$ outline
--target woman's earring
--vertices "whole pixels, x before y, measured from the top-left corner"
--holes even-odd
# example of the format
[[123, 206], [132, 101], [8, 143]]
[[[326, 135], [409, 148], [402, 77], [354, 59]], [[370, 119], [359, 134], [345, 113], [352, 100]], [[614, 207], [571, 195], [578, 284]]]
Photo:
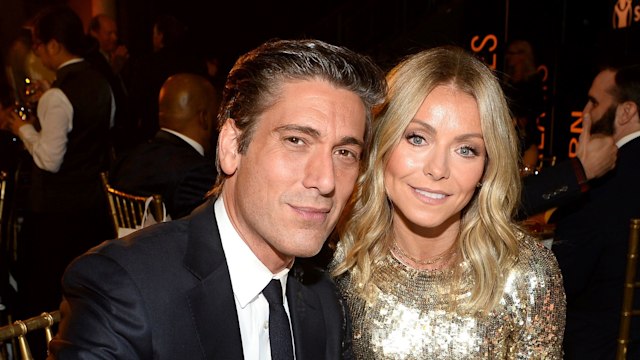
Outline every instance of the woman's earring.
[[476, 188], [481, 188], [483, 184], [480, 182], [479, 181], [476, 185]]

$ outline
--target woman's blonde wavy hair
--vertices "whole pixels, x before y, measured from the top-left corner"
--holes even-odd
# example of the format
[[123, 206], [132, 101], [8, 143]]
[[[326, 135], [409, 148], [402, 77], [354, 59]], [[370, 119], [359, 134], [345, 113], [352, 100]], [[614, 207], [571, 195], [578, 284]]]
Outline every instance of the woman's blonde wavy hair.
[[[482, 185], [463, 211], [457, 247], [462, 260], [468, 263], [473, 277], [471, 295], [456, 308], [486, 314], [498, 304], [506, 274], [518, 259], [516, 231], [512, 221], [519, 200], [521, 183], [518, 170], [519, 156], [516, 136], [507, 103], [496, 76], [484, 63], [460, 48], [447, 46], [425, 50], [407, 57], [388, 73], [389, 92], [385, 101], [376, 112], [373, 145], [363, 174], [359, 179], [350, 217], [340, 227], [339, 236], [344, 257], [333, 269], [334, 277], [349, 272], [361, 296], [369, 298], [372, 287], [371, 278], [379, 262], [389, 254], [393, 231], [392, 206], [385, 193], [383, 173], [391, 152], [401, 140], [404, 131], [429, 93], [439, 85], [453, 86], [470, 95], [477, 101], [487, 156]], [[462, 292], [461, 271], [455, 271], [452, 286], [453, 294]]]

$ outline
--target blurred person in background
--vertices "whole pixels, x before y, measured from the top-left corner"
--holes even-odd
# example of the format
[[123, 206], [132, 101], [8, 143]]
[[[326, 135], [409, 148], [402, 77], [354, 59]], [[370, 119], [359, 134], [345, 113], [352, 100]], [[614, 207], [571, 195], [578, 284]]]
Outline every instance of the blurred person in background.
[[[591, 118], [590, 136], [594, 137], [603, 135], [612, 137], [618, 148], [616, 164], [613, 170], [590, 182], [590, 190], [575, 200], [559, 207], [553, 213], [548, 221], [556, 225], [552, 249], [555, 254], [561, 269], [567, 296], [567, 322], [564, 339], [565, 359], [614, 359], [617, 348], [629, 237], [629, 220], [640, 216], [640, 124], [640, 65], [604, 67], [595, 77], [588, 92], [588, 100], [582, 115]], [[634, 320], [631, 326], [627, 359], [640, 359], [640, 323]]]
[[538, 146], [540, 142], [541, 134], [537, 126], [537, 120], [544, 108], [544, 99], [542, 79], [541, 75], [537, 70], [536, 61], [532, 45], [526, 40], [518, 39], [509, 43], [505, 56], [505, 71], [502, 84], [511, 111], [514, 118], [514, 123], [518, 131], [519, 143], [519, 149], [522, 160], [521, 168], [523, 175], [529, 175], [538, 167]]
[[205, 62], [196, 55], [194, 40], [189, 28], [176, 17], [169, 15], [159, 15], [153, 23], [153, 31], [151, 40], [153, 49], [152, 53], [137, 59], [132, 65], [131, 78], [128, 83], [131, 104], [136, 104], [132, 109], [140, 130], [140, 138], [145, 141], [153, 137], [159, 128], [158, 119], [158, 97], [160, 89], [169, 76], [179, 73], [191, 73], [207, 77], [207, 70]]
[[[106, 79], [83, 58], [87, 43], [81, 20], [73, 10], [66, 6], [53, 6], [41, 10], [34, 19], [33, 49], [44, 65], [56, 73], [56, 79], [38, 100], [36, 116], [21, 118], [11, 109], [0, 116], [0, 126], [19, 136], [32, 158], [30, 182], [27, 191], [28, 202], [19, 238], [17, 279], [19, 300], [17, 317], [27, 318], [58, 307], [61, 300], [60, 280], [65, 267], [72, 259], [93, 246], [114, 235], [99, 172], [107, 169], [109, 158], [109, 132], [115, 110], [110, 86]], [[42, 354], [34, 354], [36, 358], [43, 358]]]
[[161, 194], [169, 215], [174, 220], [189, 214], [194, 208], [204, 202], [206, 194], [214, 184], [217, 175], [214, 158], [217, 135], [216, 116], [219, 104], [219, 95], [207, 79], [196, 74], [180, 73], [170, 76], [164, 83], [159, 95], [159, 121], [160, 129], [152, 139], [138, 146], [123, 156], [117, 159], [110, 172], [110, 182], [114, 187], [133, 193], [146, 195]]
[[92, 17], [89, 26], [88, 34], [91, 41], [88, 50], [85, 54], [85, 59], [93, 65], [109, 82], [114, 98], [116, 110], [111, 134], [112, 159], [128, 151], [133, 147], [143, 141], [140, 128], [132, 113], [130, 98], [121, 74], [122, 69], [129, 58], [128, 52], [125, 46], [118, 44], [116, 21], [103, 13]]
[[119, 44], [118, 31], [117, 25], [115, 20], [106, 14], [98, 14], [92, 18], [89, 24], [89, 34], [98, 40], [100, 53], [107, 59], [115, 74], [120, 74], [121, 71], [129, 57], [128, 49], [125, 45]]

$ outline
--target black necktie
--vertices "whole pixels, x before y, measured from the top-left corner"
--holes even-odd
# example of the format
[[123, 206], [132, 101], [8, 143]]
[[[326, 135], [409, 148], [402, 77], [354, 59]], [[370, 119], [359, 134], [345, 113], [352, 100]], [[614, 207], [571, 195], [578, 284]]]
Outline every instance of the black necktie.
[[273, 278], [263, 291], [263, 294], [269, 303], [269, 335], [271, 350], [271, 356], [272, 360], [293, 360], [293, 351], [291, 331], [288, 317], [285, 311], [283, 303], [282, 289], [280, 281]]

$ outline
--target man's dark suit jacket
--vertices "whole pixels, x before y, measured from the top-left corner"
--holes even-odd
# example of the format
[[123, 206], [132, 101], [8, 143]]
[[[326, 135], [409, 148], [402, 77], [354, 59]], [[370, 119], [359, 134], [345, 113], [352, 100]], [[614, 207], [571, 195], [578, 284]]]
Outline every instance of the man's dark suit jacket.
[[572, 201], [577, 199], [582, 195], [582, 190], [576, 172], [575, 166], [582, 166], [577, 159], [568, 159], [557, 164], [557, 165], [543, 169], [539, 174], [527, 176], [523, 178], [522, 200], [518, 215], [518, 218], [523, 219]]
[[[241, 338], [230, 277], [213, 211], [213, 200], [209, 200], [185, 218], [151, 226], [124, 238], [105, 242], [74, 261], [67, 270], [63, 279], [64, 302], [60, 305], [62, 315], [58, 333], [50, 345], [53, 359], [243, 359]], [[350, 343], [350, 327], [344, 306], [331, 279], [321, 270], [304, 266], [297, 261], [289, 275], [286, 292], [289, 305], [297, 360], [319, 359], [326, 360], [340, 359], [344, 347]]]
[[169, 215], [174, 219], [188, 215], [194, 208], [203, 203], [206, 192], [214, 185], [217, 174], [215, 163], [207, 157], [201, 155], [189, 144], [177, 136], [168, 132], [160, 130], [156, 134], [154, 138], [147, 142], [139, 145], [116, 161], [110, 172], [110, 181], [115, 188], [133, 193], [146, 195], [161, 194]]
[[[640, 138], [636, 138], [620, 148], [616, 168], [601, 178], [592, 181], [590, 191], [586, 193], [580, 201], [558, 208], [550, 220], [557, 224], [552, 249], [556, 256], [563, 275], [567, 299], [567, 317], [564, 346], [566, 359], [614, 359], [616, 347], [616, 339], [618, 335], [629, 234], [629, 220], [633, 217], [640, 217]], [[637, 323], [632, 325], [632, 338], [635, 342], [631, 347], [630, 359], [640, 359], [639, 345], [640, 331]]]

